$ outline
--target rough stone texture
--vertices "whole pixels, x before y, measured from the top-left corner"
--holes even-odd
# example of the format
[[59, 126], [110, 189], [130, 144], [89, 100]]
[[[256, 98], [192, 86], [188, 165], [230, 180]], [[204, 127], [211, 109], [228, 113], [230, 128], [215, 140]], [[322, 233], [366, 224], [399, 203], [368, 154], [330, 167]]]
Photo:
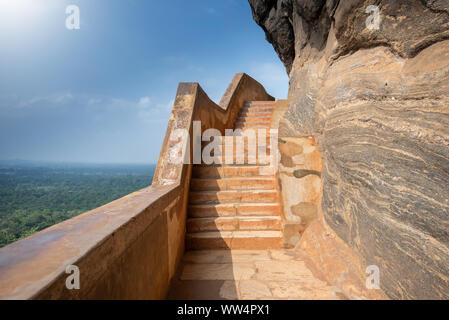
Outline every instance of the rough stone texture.
[[318, 217], [317, 212], [319, 198], [321, 191], [321, 157], [314, 139], [309, 137], [279, 137], [279, 148], [280, 160], [278, 173], [281, 187], [284, 213], [284, 241], [287, 246], [294, 247], [299, 241], [301, 235], [311, 223]]
[[[317, 264], [337, 258], [324, 245], [329, 237], [312, 232], [326, 232], [340, 238], [352, 251], [360, 264], [357, 272], [363, 272], [366, 265], [378, 265], [381, 271], [381, 288], [390, 298], [405, 299], [449, 298], [449, 190], [449, 40], [449, 1], [413, 0], [387, 0], [375, 1], [353, 0], [283, 0], [273, 1], [249, 0], [252, 7], [255, 21], [261, 25], [285, 65], [290, 77], [289, 108], [279, 126], [281, 136], [315, 136], [323, 159], [322, 184], [322, 213], [321, 226], [306, 231], [301, 243], [303, 247], [323, 249], [314, 251], [312, 258]], [[380, 30], [366, 28], [366, 21], [370, 14], [365, 13], [366, 7], [375, 4], [380, 8]], [[346, 273], [341, 267], [341, 274], [328, 274], [335, 283], [342, 280]]]
[[[322, 170], [321, 157], [316, 142], [312, 137], [292, 137], [287, 135], [281, 130], [279, 133], [278, 151], [279, 155], [278, 175], [279, 183], [282, 194], [284, 225], [284, 246], [291, 248], [297, 245], [302, 234], [311, 223], [318, 218], [317, 210], [318, 212], [319, 199], [321, 192], [321, 168]], [[273, 117], [272, 127], [278, 128], [279, 124], [288, 108], [288, 100], [280, 100], [276, 102], [276, 110]]]
[[267, 39], [272, 44], [282, 61], [285, 63], [287, 70], [290, 70], [295, 57], [294, 50], [294, 43], [290, 40], [294, 38], [293, 29], [289, 19], [292, 12], [291, 1], [263, 0], [259, 1], [250, 1], [253, 12], [253, 16], [256, 22], [265, 30]]
[[346, 299], [345, 295], [337, 288], [329, 285], [316, 277], [304, 262], [301, 254], [294, 250], [279, 249], [275, 250], [213, 250], [187, 251], [183, 259], [183, 263], [173, 281], [168, 295], [168, 299], [178, 300], [205, 299], [209, 300], [238, 299], [258, 299], [335, 300]]

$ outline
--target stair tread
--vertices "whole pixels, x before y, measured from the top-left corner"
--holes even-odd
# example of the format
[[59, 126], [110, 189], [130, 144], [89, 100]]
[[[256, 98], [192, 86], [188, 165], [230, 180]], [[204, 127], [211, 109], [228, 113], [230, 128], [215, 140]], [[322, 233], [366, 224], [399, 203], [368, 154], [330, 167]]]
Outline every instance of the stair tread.
[[274, 110], [273, 107], [245, 107], [240, 110], [240, 113], [268, 113], [272, 114]]
[[243, 121], [247, 120], [254, 121], [271, 121], [272, 119], [272, 115], [269, 115], [263, 116], [255, 114], [253, 115], [246, 115], [240, 114], [239, 117], [237, 117], [236, 121]]
[[201, 194], [207, 194], [226, 193], [235, 193], [239, 194], [244, 193], [261, 194], [265, 193], [265, 194], [269, 193], [269, 194], [273, 193], [277, 193], [277, 190], [273, 189], [250, 189], [246, 190], [213, 190], [197, 191], [193, 191], [190, 193]]
[[271, 125], [271, 120], [269, 121], [237, 121], [236, 120], [234, 130], [236, 126], [248, 125], [252, 125], [252, 126], [256, 125], [260, 125], [269, 126]]
[[256, 100], [254, 101], [246, 101], [244, 104], [244, 106], [253, 105], [270, 105], [274, 106], [276, 103], [276, 101], [266, 101], [260, 100]]
[[[271, 202], [263, 203], [258, 202], [254, 203], [221, 203], [215, 204], [207, 203], [193, 204], [189, 204], [188, 207], [190, 211], [202, 211], [215, 210], [219, 211], [228, 212], [229, 216], [271, 216], [277, 213], [273, 213], [276, 209], [280, 209], [280, 204], [277, 202]], [[194, 218], [199, 218], [218, 217], [215, 215], [204, 215], [199, 216], [197, 214], [193, 217], [189, 215], [189, 217]], [[244, 212], [245, 214], [241, 213]]]
[[249, 164], [213, 164], [209, 165], [203, 164], [197, 164], [193, 166], [195, 167], [193, 168], [197, 169], [213, 167], [215, 168], [228, 167], [233, 167], [240, 168], [249, 167], [254, 168], [258, 167], [262, 168], [266, 168], [269, 167], [265, 165]]
[[246, 121], [253, 122], [271, 122], [272, 118], [270, 117], [265, 117], [255, 116], [251, 117], [247, 116], [241, 116], [235, 120], [237, 121], [235, 122], [248, 122]]
[[249, 215], [247, 216], [230, 216], [216, 217], [212, 217], [188, 218], [188, 220], [195, 221], [205, 221], [209, 220], [230, 221], [234, 220], [253, 221], [262, 221], [277, 220], [277, 221], [281, 220], [281, 217], [279, 216], [268, 215], [264, 216], [253, 216]]
[[256, 113], [252, 114], [251, 113], [249, 114], [246, 112], [242, 113], [240, 113], [240, 114], [237, 119], [237, 120], [242, 119], [272, 119], [272, 113], [265, 113], [267, 112], [260, 114]]
[[236, 121], [235, 125], [244, 125], [248, 124], [255, 125], [267, 125], [267, 126], [271, 125], [271, 121]]
[[[200, 164], [194, 166], [191, 181], [188, 209], [186, 241], [186, 247], [193, 249], [216, 248], [258, 249], [277, 248], [281, 247], [283, 238], [281, 212], [282, 208], [279, 201], [279, 193], [277, 189], [277, 181], [273, 165], [267, 161], [267, 163], [262, 162], [254, 163], [210, 164], [212, 165]], [[271, 126], [275, 101], [248, 101], [241, 110], [234, 124], [234, 130], [240, 133], [235, 135], [237, 137], [254, 132], [258, 134], [256, 141], [245, 141], [244, 154], [246, 159], [249, 150], [254, 147], [259, 147], [267, 150], [267, 160], [271, 159], [269, 155], [271, 137], [276, 137], [276, 133], [271, 131]], [[232, 150], [225, 147], [215, 156], [221, 156]], [[267, 140], [266, 145], [259, 146], [259, 139]], [[267, 130], [260, 134], [258, 129]], [[232, 151], [237, 146], [233, 143]], [[237, 156], [233, 153], [233, 159]]]
[[260, 104], [256, 105], [246, 105], [240, 110], [243, 111], [256, 109], [265, 110], [274, 110], [274, 106], [272, 105], [263, 105]]
[[[249, 203], [227, 203], [219, 204], [219, 206], [226, 207], [242, 206], [251, 206], [258, 207], [258, 206], [262, 207], [275, 206], [279, 206], [279, 203], [263, 203], [257, 202], [253, 203], [247, 202]], [[190, 204], [189, 207], [204, 208], [216, 207], [218, 205], [216, 204]]]
[[274, 108], [270, 106], [252, 106], [250, 107], [245, 107], [241, 109], [241, 112], [263, 112], [272, 113], [274, 112]]
[[282, 238], [282, 231], [266, 230], [239, 230], [237, 231], [212, 231], [204, 232], [186, 233], [187, 237], [194, 238]]
[[274, 105], [268, 104], [245, 104], [241, 110], [254, 109], [274, 109]]
[[192, 180], [225, 180], [236, 181], [243, 180], [248, 181], [252, 180], [265, 181], [272, 181], [276, 179], [274, 175], [270, 175], [272, 176], [257, 176], [251, 177], [253, 176], [232, 177], [220, 177], [200, 178], [192, 178]]
[[244, 120], [246, 121], [236, 121], [235, 125], [248, 125], [246, 124], [255, 125], [264, 125], [268, 126], [271, 125], [271, 121], [248, 121]]
[[254, 110], [248, 109], [250, 110], [244, 110], [239, 114], [239, 118], [248, 117], [261, 118], [270, 118], [270, 120], [273, 116], [273, 112], [272, 111], [262, 110]]
[[244, 109], [240, 114], [239, 112], [239, 117], [267, 117], [272, 118], [272, 117], [274, 113], [272, 109], [270, 108], [271, 109], [256, 108], [258, 109], [252, 108], [254, 109], [248, 108], [250, 109]]
[[258, 123], [247, 123], [241, 124], [243, 123], [237, 123], [234, 129], [247, 129], [251, 128], [252, 129], [256, 128], [263, 129], [270, 129], [270, 124], [263, 125]]
[[[233, 130], [239, 129], [242, 130], [242, 135], [238, 135], [234, 134], [234, 137], [238, 137], [243, 136], [243, 132], [244, 134], [246, 130], [254, 130], [251, 128], [252, 129], [246, 128], [247, 129], [243, 128], [234, 128]], [[271, 137], [271, 132], [272, 134], [271, 130], [267, 130], [266, 134], [265, 132], [266, 137]], [[269, 127], [266, 127], [268, 128], [264, 128], [267, 129], [273, 129]]]
[[206, 203], [194, 204], [188, 204], [188, 218], [203, 218], [224, 217], [243, 216], [241, 217], [249, 216], [253, 217], [264, 216], [279, 216], [281, 213], [281, 207], [278, 202], [264, 203], [259, 202], [257, 203], [222, 203], [215, 204]]

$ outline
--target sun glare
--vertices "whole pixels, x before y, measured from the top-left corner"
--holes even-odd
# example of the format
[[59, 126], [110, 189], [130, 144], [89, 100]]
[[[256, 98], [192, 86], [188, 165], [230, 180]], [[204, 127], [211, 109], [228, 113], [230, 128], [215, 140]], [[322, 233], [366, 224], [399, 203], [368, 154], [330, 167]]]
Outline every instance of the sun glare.
[[33, 0], [0, 0], [0, 9], [2, 13], [7, 14], [20, 15], [26, 12], [28, 12], [33, 11], [37, 6], [37, 2], [39, 1]]
[[13, 28], [26, 25], [30, 25], [35, 22], [37, 18], [41, 16], [45, 2], [46, 1], [30, 0], [0, 0], [0, 22], [3, 27], [13, 27]]

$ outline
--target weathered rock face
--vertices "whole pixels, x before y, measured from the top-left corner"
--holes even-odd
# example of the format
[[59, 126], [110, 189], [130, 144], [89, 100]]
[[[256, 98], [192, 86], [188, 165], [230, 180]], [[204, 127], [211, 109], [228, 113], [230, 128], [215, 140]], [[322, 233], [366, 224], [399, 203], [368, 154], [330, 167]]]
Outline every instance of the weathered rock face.
[[[449, 0], [383, 0], [379, 1], [339, 0], [249, 0], [256, 22], [263, 27], [290, 75], [289, 107], [280, 123], [280, 136], [315, 136], [322, 156], [322, 228], [314, 227], [304, 233], [301, 246], [314, 249], [315, 259], [324, 265], [332, 253], [324, 249], [324, 236], [307, 234], [322, 229], [335, 234], [353, 251], [361, 266], [376, 265], [380, 268], [380, 286], [390, 298], [449, 298], [449, 39]], [[332, 275], [333, 279], [343, 279], [345, 270], [341, 274]], [[321, 245], [323, 250], [315, 250]]]

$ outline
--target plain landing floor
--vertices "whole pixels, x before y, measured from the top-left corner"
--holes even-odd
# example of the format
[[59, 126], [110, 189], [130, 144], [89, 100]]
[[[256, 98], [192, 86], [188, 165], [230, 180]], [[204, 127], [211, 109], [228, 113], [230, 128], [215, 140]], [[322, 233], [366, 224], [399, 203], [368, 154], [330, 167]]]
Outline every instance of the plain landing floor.
[[345, 297], [337, 288], [330, 286], [316, 278], [294, 250], [282, 249], [278, 250], [202, 250], [186, 252], [182, 263], [172, 284], [167, 299], [177, 299], [190, 300], [194, 299], [205, 300], [212, 299], [216, 300], [229, 299], [265, 299], [324, 300], [345, 299]]

